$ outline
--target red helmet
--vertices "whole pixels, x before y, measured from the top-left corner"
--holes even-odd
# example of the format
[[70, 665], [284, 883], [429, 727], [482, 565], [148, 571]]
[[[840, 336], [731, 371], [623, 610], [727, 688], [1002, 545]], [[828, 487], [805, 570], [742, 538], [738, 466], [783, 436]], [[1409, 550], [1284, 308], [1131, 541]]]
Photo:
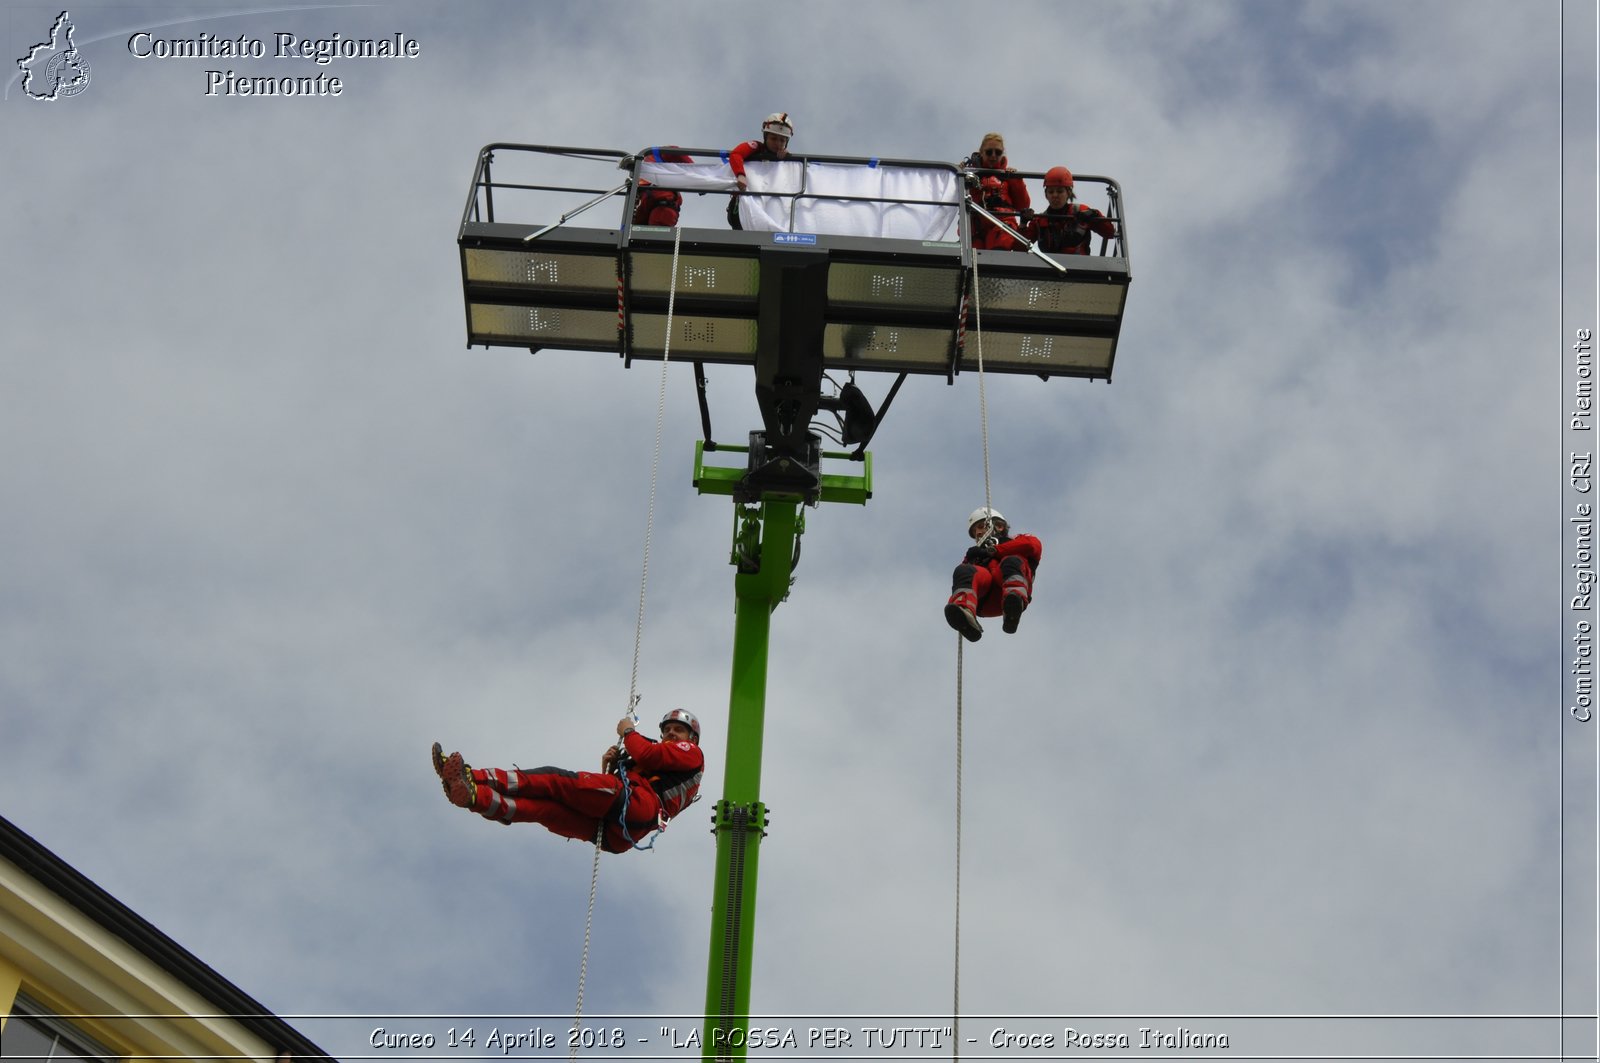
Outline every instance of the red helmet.
[[1074, 184], [1074, 179], [1070, 170], [1064, 166], [1056, 166], [1047, 171], [1044, 178], [1044, 188], [1056, 187], [1072, 189]]
[[668, 722], [677, 722], [687, 727], [690, 731], [697, 744], [700, 738], [700, 726], [698, 720], [693, 713], [681, 708], [675, 708], [666, 713], [662, 718], [659, 725], [663, 729]]

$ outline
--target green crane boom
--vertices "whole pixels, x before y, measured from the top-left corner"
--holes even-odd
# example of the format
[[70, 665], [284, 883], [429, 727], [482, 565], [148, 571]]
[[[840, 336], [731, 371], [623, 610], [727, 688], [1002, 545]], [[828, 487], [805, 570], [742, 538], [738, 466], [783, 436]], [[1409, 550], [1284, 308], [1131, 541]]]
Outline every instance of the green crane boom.
[[[723, 796], [713, 817], [717, 846], [708, 968], [703, 1058], [710, 1060], [743, 1059], [748, 1023], [759, 849], [767, 827], [767, 807], [759, 800], [771, 616], [791, 585], [796, 542], [803, 531], [802, 500], [782, 492], [764, 492], [760, 503], [737, 502], [732, 561], [735, 565], [735, 624]], [[871, 494], [871, 456], [866, 454], [863, 475], [822, 475], [819, 501], [864, 503]], [[701, 493], [742, 495], [748, 480], [735, 470], [706, 467], [703, 444], [697, 444], [695, 483]]]

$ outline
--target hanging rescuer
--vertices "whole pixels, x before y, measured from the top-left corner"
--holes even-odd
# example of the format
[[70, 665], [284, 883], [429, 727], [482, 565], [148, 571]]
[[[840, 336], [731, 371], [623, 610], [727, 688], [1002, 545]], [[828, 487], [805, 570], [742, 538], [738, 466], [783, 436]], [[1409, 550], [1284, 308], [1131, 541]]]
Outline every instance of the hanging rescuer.
[[951, 595], [945, 607], [946, 622], [967, 640], [975, 642], [981, 638], [984, 629], [976, 617], [1004, 615], [1003, 631], [1015, 634], [1022, 614], [1030, 604], [1034, 573], [1041, 560], [1042, 544], [1038, 538], [1025, 534], [1011, 535], [1006, 519], [993, 508], [981, 507], [968, 516], [968, 535], [975, 542], [953, 573]]
[[652, 831], [660, 830], [696, 799], [704, 768], [699, 721], [692, 712], [679, 708], [667, 712], [660, 721], [661, 741], [653, 741], [637, 732], [632, 716], [625, 716], [617, 723], [618, 746], [608, 747], [602, 758], [600, 772], [575, 771], [549, 766], [532, 769], [472, 769], [457, 751], [446, 756], [437, 742], [432, 747], [433, 765], [450, 803], [500, 823], [535, 822], [564, 837], [594, 842], [604, 826], [602, 845], [607, 852], [626, 852]]

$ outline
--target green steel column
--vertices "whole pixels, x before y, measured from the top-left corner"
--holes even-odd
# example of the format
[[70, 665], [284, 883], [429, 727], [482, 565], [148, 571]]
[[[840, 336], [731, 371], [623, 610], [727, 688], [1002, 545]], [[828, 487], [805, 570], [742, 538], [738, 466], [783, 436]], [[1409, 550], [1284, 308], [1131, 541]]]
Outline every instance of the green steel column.
[[716, 874], [709, 954], [705, 1035], [702, 1048], [704, 1060], [732, 1060], [745, 1058], [744, 1036], [748, 1022], [759, 845], [766, 823], [766, 811], [759, 798], [770, 619], [772, 612], [788, 592], [800, 507], [796, 501], [767, 501], [761, 505], [762, 523], [758, 570], [741, 572], [735, 577], [736, 615], [725, 772], [725, 793], [714, 818], [717, 841]]

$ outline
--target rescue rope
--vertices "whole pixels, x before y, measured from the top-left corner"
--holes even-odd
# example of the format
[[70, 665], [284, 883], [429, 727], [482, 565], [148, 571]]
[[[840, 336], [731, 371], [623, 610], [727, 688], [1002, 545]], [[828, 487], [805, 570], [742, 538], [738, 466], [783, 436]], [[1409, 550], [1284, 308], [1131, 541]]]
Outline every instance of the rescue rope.
[[984, 485], [984, 507], [991, 511], [990, 519], [992, 522], [992, 510], [988, 427], [981, 319], [981, 297], [977, 255], [975, 249], [973, 260], [973, 290], [974, 324], [973, 333], [976, 343], [979, 386], [982, 454]]
[[[962, 788], [964, 656], [963, 637], [957, 633], [955, 744], [956, 750], [955, 795], [955, 870], [952, 1041], [953, 1059], [960, 1060], [959, 1020], [960, 964], [960, 899], [962, 836]], [[972, 278], [974, 321], [972, 332], [976, 346], [979, 385], [981, 434], [984, 486], [984, 505], [986, 513], [992, 514], [991, 487], [986, 394], [982, 341], [980, 283], [977, 254], [974, 248]]]
[[681, 237], [681, 229], [675, 226], [661, 374], [647, 511], [647, 521], [643, 552], [643, 560], [630, 685], [629, 712], [633, 714], [638, 701], [637, 685], [648, 576], [649, 558], [663, 429], [668, 366], [669, 362]]
[[[675, 227], [661, 377], [647, 511], [647, 517], [627, 712], [637, 722], [637, 707], [640, 697], [637, 687], [648, 578], [649, 557], [664, 420], [665, 400], [682, 229]], [[580, 1040], [582, 1009], [601, 854], [603, 850], [605, 823], [603, 818], [597, 828], [580, 967], [572, 1038], [568, 1059], [576, 1062]], [[624, 798], [621, 813], [625, 835], [628, 793], [625, 767], [622, 772]], [[619, 750], [626, 747], [620, 737], [617, 744]]]
[[955, 885], [954, 980], [952, 1015], [952, 1048], [954, 1061], [960, 1059], [960, 1014], [959, 991], [960, 952], [960, 895], [962, 844], [961, 832], [962, 812], [962, 796], [963, 708], [962, 698], [963, 682], [963, 656], [962, 637], [957, 633], [956, 713], [955, 830]]

